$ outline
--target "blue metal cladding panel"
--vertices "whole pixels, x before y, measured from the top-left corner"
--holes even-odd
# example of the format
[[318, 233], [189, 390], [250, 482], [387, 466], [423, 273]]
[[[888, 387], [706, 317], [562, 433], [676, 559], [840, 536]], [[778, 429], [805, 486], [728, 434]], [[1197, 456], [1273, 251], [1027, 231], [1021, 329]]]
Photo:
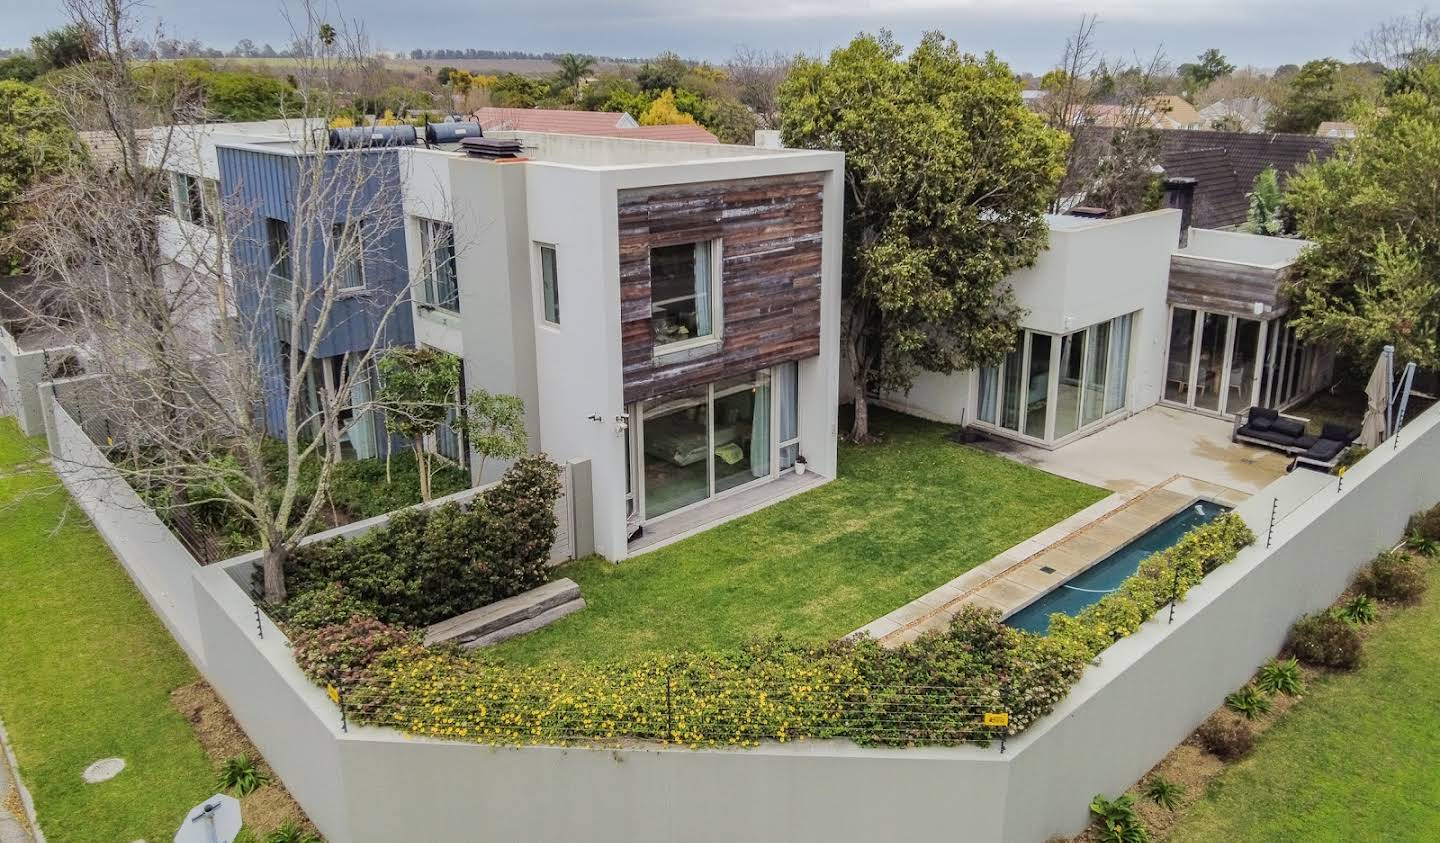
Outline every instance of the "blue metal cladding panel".
[[[268, 218], [293, 223], [294, 200], [305, 172], [294, 155], [243, 148], [217, 148], [221, 188], [233, 226], [232, 261], [241, 317], [253, 320], [252, 335], [256, 337], [256, 352], [265, 389], [267, 426], [276, 433], [284, 429], [285, 380], [280, 359], [280, 327], [265, 279], [270, 260], [266, 231]], [[414, 344], [414, 330], [407, 296], [408, 268], [400, 201], [398, 156], [391, 150], [364, 152], [364, 182], [331, 208], [332, 222], [372, 220], [383, 233], [363, 266], [366, 291], [346, 296], [335, 303], [319, 348], [320, 356], [329, 357], [366, 350], [383, 322], [382, 346]], [[309, 261], [311, 279], [320, 277], [326, 258], [323, 242], [315, 235], [308, 253], [291, 259]], [[327, 181], [349, 183], [337, 169], [358, 161], [353, 153], [326, 155]], [[318, 322], [318, 305], [314, 306], [308, 323]]]

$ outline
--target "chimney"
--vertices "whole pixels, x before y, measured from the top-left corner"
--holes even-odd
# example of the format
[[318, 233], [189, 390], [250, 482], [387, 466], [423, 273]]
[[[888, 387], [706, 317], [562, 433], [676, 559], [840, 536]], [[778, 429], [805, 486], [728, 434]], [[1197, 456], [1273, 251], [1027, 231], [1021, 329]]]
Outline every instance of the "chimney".
[[1178, 209], [1182, 212], [1179, 245], [1183, 249], [1188, 243], [1188, 234], [1192, 219], [1195, 189], [1198, 182], [1195, 178], [1183, 177], [1166, 177], [1163, 183], [1165, 207]]

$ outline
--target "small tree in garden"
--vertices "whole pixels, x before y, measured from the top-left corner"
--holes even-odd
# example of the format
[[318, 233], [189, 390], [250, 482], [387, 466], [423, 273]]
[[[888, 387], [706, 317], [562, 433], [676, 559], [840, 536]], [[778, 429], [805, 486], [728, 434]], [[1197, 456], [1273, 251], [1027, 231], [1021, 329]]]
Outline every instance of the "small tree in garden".
[[1279, 236], [1285, 233], [1283, 194], [1279, 183], [1277, 171], [1272, 165], [1263, 170], [1256, 176], [1250, 196], [1250, 202], [1245, 229], [1251, 233], [1272, 236]]
[[387, 427], [396, 434], [410, 438], [416, 459], [422, 501], [431, 502], [431, 478], [430, 455], [425, 445], [425, 438], [433, 434], [446, 419], [457, 398], [461, 364], [459, 358], [450, 353], [424, 347], [416, 348], [397, 347], [389, 350], [381, 357], [378, 366], [382, 382], [378, 397], [380, 406], [385, 410]]
[[474, 389], [468, 397], [464, 425], [471, 449], [480, 457], [475, 476], [483, 477], [486, 462], [490, 459], [514, 459], [526, 454], [528, 439], [525, 426], [525, 410], [523, 400], [516, 396], [505, 394], [494, 394], [482, 389]]

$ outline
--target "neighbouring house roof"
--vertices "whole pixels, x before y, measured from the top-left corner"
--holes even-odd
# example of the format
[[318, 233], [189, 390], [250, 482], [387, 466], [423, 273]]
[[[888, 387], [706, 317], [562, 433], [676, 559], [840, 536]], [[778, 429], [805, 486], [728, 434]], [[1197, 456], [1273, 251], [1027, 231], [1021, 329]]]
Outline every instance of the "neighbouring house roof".
[[1216, 121], [1228, 118], [1233, 118], [1238, 121], [1245, 132], [1256, 133], [1263, 131], [1267, 117], [1273, 109], [1273, 105], [1267, 100], [1261, 97], [1236, 97], [1218, 101], [1198, 110], [1204, 122], [1203, 128], [1211, 128]]
[[1206, 124], [1200, 113], [1187, 101], [1175, 95], [1162, 95], [1149, 98], [1137, 105], [1103, 104], [1084, 106], [1082, 113], [1076, 115], [1076, 122], [1104, 127], [1117, 128], [1138, 122], [1159, 129], [1183, 129], [1200, 127]]
[[514, 131], [582, 135], [590, 135], [649, 140], [663, 140], [708, 143], [719, 143], [718, 138], [702, 127], [694, 124], [651, 126], [641, 126], [626, 112], [596, 112], [550, 109], [513, 109], [486, 107], [475, 111], [473, 117], [485, 131]]
[[1248, 196], [1256, 177], [1268, 166], [1275, 167], [1283, 183], [1301, 164], [1330, 157], [1338, 141], [1332, 138], [1298, 134], [1264, 134], [1199, 130], [1179, 131], [1160, 130], [1161, 144], [1160, 162], [1168, 176], [1197, 178], [1196, 197], [1192, 225], [1203, 228], [1221, 228], [1244, 223], [1248, 209]]
[[603, 134], [619, 128], [636, 127], [638, 123], [626, 112], [595, 112], [575, 110], [483, 107], [473, 113], [474, 119], [480, 123], [482, 130], [506, 130], [574, 134]]
[[1317, 128], [1315, 134], [1321, 137], [1346, 139], [1355, 138], [1358, 129], [1354, 123], [1342, 121], [1323, 121]]

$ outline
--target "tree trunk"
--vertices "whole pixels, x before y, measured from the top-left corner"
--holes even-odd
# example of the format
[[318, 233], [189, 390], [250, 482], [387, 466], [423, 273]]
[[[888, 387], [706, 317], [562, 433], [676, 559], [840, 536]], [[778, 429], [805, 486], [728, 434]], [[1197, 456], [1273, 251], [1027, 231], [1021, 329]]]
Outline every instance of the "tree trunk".
[[428, 456], [424, 448], [423, 438], [417, 436], [414, 441], [414, 449], [416, 456], [417, 470], [419, 477], [419, 484], [422, 502], [427, 503], [431, 502], [430, 474], [428, 464]]
[[851, 439], [857, 443], [864, 443], [870, 441], [868, 409], [868, 399], [864, 391], [864, 384], [857, 379], [854, 406], [854, 416], [852, 424]]
[[283, 543], [272, 541], [263, 553], [264, 599], [273, 606], [283, 604], [288, 597], [285, 583], [284, 564], [288, 555], [288, 550]]

